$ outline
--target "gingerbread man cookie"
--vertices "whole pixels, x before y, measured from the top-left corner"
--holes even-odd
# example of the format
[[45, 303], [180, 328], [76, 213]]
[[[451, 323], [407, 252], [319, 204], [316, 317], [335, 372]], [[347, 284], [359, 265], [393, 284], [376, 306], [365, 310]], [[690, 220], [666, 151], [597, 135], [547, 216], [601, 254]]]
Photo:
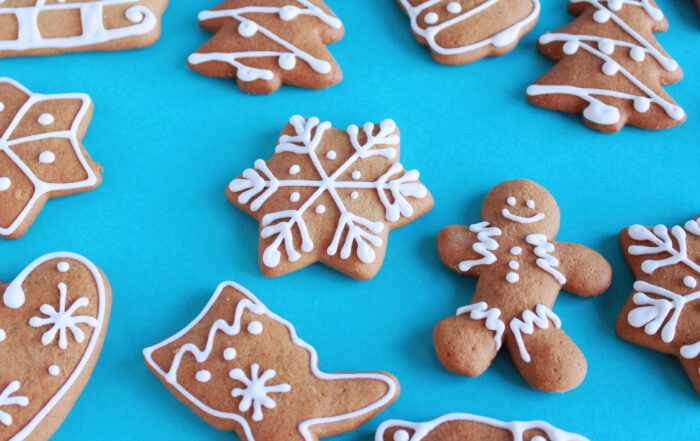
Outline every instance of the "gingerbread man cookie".
[[399, 393], [399, 384], [393, 376], [383, 373], [345, 373], [329, 374], [318, 370], [318, 358], [314, 349], [298, 337], [292, 325], [267, 309], [254, 295], [232, 281], [221, 284], [205, 308], [194, 321], [173, 337], [144, 350], [146, 364], [176, 396], [207, 422], [220, 430], [235, 431], [242, 441], [265, 441], [288, 440], [313, 441], [353, 430], [372, 418], [395, 400]]
[[520, 39], [534, 27], [539, 16], [540, 8], [540, 0], [397, 0], [409, 17], [413, 34], [420, 43], [429, 47], [433, 57], [438, 63], [452, 65], [467, 64], [488, 56], [500, 56], [514, 49]]
[[0, 183], [0, 236], [14, 240], [25, 233], [43, 206], [47, 199], [93, 190], [101, 183], [101, 167], [92, 161], [80, 141], [85, 133], [92, 114], [92, 100], [85, 94], [66, 94], [44, 95], [33, 93], [9, 78], [0, 78]]
[[581, 245], [554, 241], [559, 227], [559, 209], [551, 194], [536, 183], [526, 180], [514, 180], [499, 184], [487, 194], [482, 207], [482, 222], [468, 226], [449, 226], [441, 231], [438, 238], [438, 250], [441, 260], [451, 269], [461, 274], [479, 278], [471, 305], [460, 308], [455, 316], [440, 321], [435, 328], [433, 337], [437, 356], [446, 369], [460, 375], [477, 376], [487, 369], [504, 341], [518, 370], [530, 385], [539, 390], [554, 392], [566, 391], [577, 387], [585, 376], [587, 366], [583, 354], [561, 328], [561, 320], [551, 309], [561, 289], [585, 297], [599, 295], [610, 286], [612, 274], [611, 266], [600, 254]]
[[584, 437], [558, 429], [543, 421], [532, 421], [526, 422], [516, 421], [507, 423], [489, 418], [463, 413], [451, 413], [427, 422], [419, 423], [397, 420], [390, 420], [381, 424], [375, 433], [375, 441], [462, 441], [469, 440], [500, 441], [589, 441]]
[[399, 161], [399, 133], [394, 121], [386, 120], [377, 125], [368, 122], [361, 129], [353, 124], [345, 131], [330, 128], [331, 124], [314, 117], [307, 119], [297, 115], [292, 117], [282, 132], [273, 157], [266, 162], [261, 159], [230, 183], [226, 191], [227, 198], [239, 208], [260, 221], [259, 265], [264, 275], [270, 277], [283, 275], [319, 261], [360, 280], [370, 279], [379, 271], [384, 257], [389, 231], [407, 224], [429, 211], [433, 204], [431, 195], [419, 180], [419, 173], [415, 170], [406, 171]]
[[341, 39], [344, 33], [343, 24], [321, 0], [225, 0], [210, 10], [199, 13], [200, 26], [215, 34], [211, 39], [188, 58], [189, 68], [205, 75], [218, 78], [236, 78], [239, 89], [252, 94], [269, 94], [277, 90], [283, 83], [310, 89], [328, 88], [342, 80], [341, 70], [325, 46]]
[[101, 50], [118, 50], [144, 47], [155, 43], [160, 35], [160, 18], [168, 4], [168, 0], [1, 0], [0, 5], [0, 57], [19, 56], [49, 55], [70, 52]]
[[621, 231], [620, 244], [627, 262], [635, 277], [634, 289], [619, 316], [616, 326], [617, 334], [626, 340], [678, 357], [696, 390], [700, 395], [700, 285], [700, 227], [698, 219], [687, 221], [684, 226], [667, 227], [660, 224], [652, 228], [639, 225], [634, 225]]
[[106, 332], [111, 303], [111, 291], [106, 277], [96, 266], [83, 257], [72, 253], [58, 252], [41, 257], [28, 266], [9, 284], [0, 284], [0, 402], [0, 441], [43, 441], [48, 439], [61, 424], [87, 382], [99, 355]]

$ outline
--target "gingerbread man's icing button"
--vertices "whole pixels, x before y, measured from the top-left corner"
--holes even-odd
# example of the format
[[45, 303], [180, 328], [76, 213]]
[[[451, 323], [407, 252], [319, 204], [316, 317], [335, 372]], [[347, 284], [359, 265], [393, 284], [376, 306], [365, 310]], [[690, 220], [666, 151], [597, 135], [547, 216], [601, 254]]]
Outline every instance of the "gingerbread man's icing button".
[[442, 320], [434, 330], [434, 343], [437, 356], [446, 369], [461, 375], [478, 376], [487, 368], [504, 343], [522, 375], [536, 389], [548, 391], [565, 391], [576, 387], [585, 377], [586, 363], [582, 354], [561, 328], [562, 321], [551, 309], [561, 288], [581, 296], [598, 295], [607, 289], [611, 281], [612, 270], [604, 258], [594, 251], [581, 245], [555, 241], [559, 225], [559, 209], [552, 195], [533, 181], [515, 180], [499, 184], [487, 194], [482, 209], [482, 220], [467, 227], [454, 225], [443, 229], [438, 238], [438, 251], [443, 262], [454, 271], [480, 279], [472, 303], [459, 309], [456, 316]]

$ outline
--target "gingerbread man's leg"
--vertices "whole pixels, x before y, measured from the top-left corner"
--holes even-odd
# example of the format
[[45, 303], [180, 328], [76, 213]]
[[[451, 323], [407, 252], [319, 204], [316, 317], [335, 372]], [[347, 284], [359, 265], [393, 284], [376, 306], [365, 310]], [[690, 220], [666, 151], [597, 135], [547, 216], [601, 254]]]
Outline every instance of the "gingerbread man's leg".
[[581, 351], [561, 328], [561, 320], [547, 306], [540, 304], [533, 310], [527, 310], [519, 317], [513, 318], [508, 325], [506, 331], [506, 344], [513, 360], [524, 379], [535, 389], [551, 392], [565, 392], [578, 386], [584, 379], [587, 369], [586, 361]]
[[443, 366], [448, 370], [456, 374], [472, 377], [478, 376], [488, 368], [501, 346], [505, 324], [499, 319], [500, 311], [494, 307], [490, 309], [486, 303], [482, 301], [461, 308], [457, 311], [457, 315], [441, 320], [434, 329], [433, 338], [436, 355]]

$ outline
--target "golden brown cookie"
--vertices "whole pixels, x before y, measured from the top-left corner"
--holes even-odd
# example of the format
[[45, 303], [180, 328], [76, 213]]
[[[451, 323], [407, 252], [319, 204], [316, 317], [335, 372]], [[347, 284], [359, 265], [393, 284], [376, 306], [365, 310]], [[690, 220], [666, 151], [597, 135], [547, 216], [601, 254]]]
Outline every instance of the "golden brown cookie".
[[420, 43], [429, 47], [433, 57], [438, 63], [452, 65], [467, 64], [488, 56], [500, 56], [514, 49], [520, 39], [534, 27], [539, 16], [540, 8], [539, 0], [397, 0], [409, 17], [413, 34]]
[[47, 199], [88, 191], [97, 187], [101, 182], [101, 167], [92, 161], [80, 141], [84, 135], [92, 114], [92, 100], [85, 94], [64, 94], [44, 95], [33, 93], [9, 78], [0, 78], [0, 172], [0, 236], [14, 240], [25, 233], [43, 206]]
[[589, 441], [582, 436], [560, 430], [543, 421], [536, 421], [522, 422], [518, 421], [505, 423], [500, 421], [475, 415], [460, 413], [451, 413], [427, 422], [419, 423], [397, 420], [390, 420], [381, 424], [375, 433], [375, 441], [519, 441]]
[[107, 328], [111, 303], [111, 290], [106, 277], [96, 266], [82, 256], [65, 252], [58, 252], [43, 256], [28, 266], [9, 284], [0, 284], [0, 406], [0, 441], [43, 441], [48, 439], [61, 424], [86, 384], [100, 353]]
[[239, 88], [250, 94], [269, 94], [277, 90], [283, 83], [309, 89], [327, 88], [341, 81], [342, 77], [341, 70], [325, 46], [341, 39], [344, 33], [343, 24], [321, 0], [225, 0], [210, 10], [199, 13], [200, 26], [215, 34], [212, 38], [188, 58], [188, 66], [194, 70], [208, 76], [218, 78], [236, 78]]
[[569, 113], [582, 113], [585, 124], [594, 129], [608, 133], [618, 132], [626, 124], [645, 129], [666, 129], [685, 122], [685, 113], [666, 93], [662, 86], [680, 81], [683, 75], [679, 65], [663, 50], [652, 33], [666, 31], [668, 22], [653, 0], [634, 2], [618, 0], [570, 0], [569, 11], [579, 16], [575, 21], [557, 31], [543, 35], [537, 43], [542, 54], [558, 62], [551, 70], [527, 89], [528, 101], [537, 106]]
[[530, 385], [537, 389], [552, 392], [568, 391], [579, 385], [585, 376], [587, 367], [583, 354], [561, 328], [561, 320], [551, 309], [561, 289], [585, 297], [599, 295], [610, 286], [612, 274], [611, 266], [600, 254], [582, 245], [554, 241], [559, 227], [559, 209], [551, 194], [536, 183], [526, 180], [514, 180], [499, 184], [487, 194], [482, 207], [482, 221], [468, 227], [455, 225], [443, 229], [438, 236], [438, 252], [443, 263], [460, 274], [479, 279], [471, 305], [458, 309], [457, 315], [440, 321], [435, 328], [433, 337], [437, 356], [446, 369], [460, 375], [477, 376], [487, 369], [504, 342], [517, 368]]
[[331, 128], [331, 124], [314, 117], [307, 119], [297, 115], [292, 117], [282, 132], [273, 157], [266, 162], [261, 159], [231, 182], [226, 190], [226, 196], [236, 206], [260, 222], [259, 264], [264, 276], [271, 277], [283, 275], [319, 261], [360, 280], [370, 279], [379, 271], [384, 258], [389, 231], [407, 224], [429, 211], [433, 204], [431, 195], [419, 180], [419, 173], [415, 170], [405, 171], [399, 160], [400, 139], [398, 129], [393, 121], [386, 120], [377, 125], [368, 122], [361, 128], [351, 124], [346, 131]]
[[265, 441], [288, 440], [313, 441], [353, 430], [370, 419], [394, 401], [399, 393], [399, 384], [393, 376], [383, 373], [344, 373], [330, 374], [319, 371], [316, 351], [298, 337], [291, 324], [268, 310], [254, 295], [232, 281], [221, 284], [205, 308], [194, 321], [173, 337], [144, 350], [146, 364], [176, 396], [207, 422], [220, 430], [235, 431], [242, 441]]
[[19, 56], [50, 55], [69, 52], [92, 51], [96, 50], [105, 51], [145, 47], [156, 42], [160, 35], [160, 20], [169, 0], [2, 0], [0, 4], [0, 57]]
[[618, 317], [616, 331], [620, 337], [635, 343], [658, 351], [676, 356], [684, 367], [696, 391], [700, 394], [700, 288], [698, 284], [700, 277], [700, 217], [681, 226], [667, 227], [663, 225], [652, 227], [634, 225], [621, 231], [620, 244], [626, 260], [635, 277], [634, 289]]

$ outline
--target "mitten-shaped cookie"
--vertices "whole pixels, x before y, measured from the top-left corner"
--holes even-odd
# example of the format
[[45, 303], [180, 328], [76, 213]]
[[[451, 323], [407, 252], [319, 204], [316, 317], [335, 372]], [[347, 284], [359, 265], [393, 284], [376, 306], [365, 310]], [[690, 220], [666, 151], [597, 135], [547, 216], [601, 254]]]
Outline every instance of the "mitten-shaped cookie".
[[682, 364], [696, 390], [700, 395], [700, 288], [698, 284], [700, 277], [700, 226], [697, 219], [686, 222], [684, 226], [667, 227], [660, 224], [652, 228], [636, 224], [620, 232], [620, 244], [626, 260], [635, 277], [634, 289], [618, 317], [616, 331], [622, 338], [649, 348], [676, 356]]
[[554, 241], [559, 227], [559, 209], [551, 194], [536, 183], [526, 180], [514, 180], [499, 184], [487, 194], [482, 207], [482, 221], [468, 227], [450, 226], [442, 230], [438, 237], [438, 251], [441, 259], [451, 270], [478, 279], [472, 303], [459, 309], [457, 315], [440, 321], [434, 331], [434, 343], [437, 356], [445, 368], [459, 375], [477, 376], [487, 369], [504, 342], [522, 376], [536, 389], [553, 392], [563, 392], [577, 387], [585, 376], [587, 366], [583, 354], [561, 328], [561, 320], [551, 309], [561, 289], [585, 297], [601, 294], [610, 286], [612, 274], [611, 267], [600, 254], [581, 245]]
[[85, 94], [64, 94], [44, 95], [33, 93], [9, 78], [0, 78], [0, 236], [11, 239], [16, 239], [25, 233], [43, 206], [47, 199], [93, 190], [101, 183], [101, 167], [92, 161], [80, 141], [86, 131], [92, 112], [92, 100]]
[[236, 78], [238, 85], [243, 91], [253, 94], [269, 94], [277, 90], [283, 83], [310, 89], [327, 88], [341, 81], [342, 72], [325, 46], [342, 38], [344, 30], [341, 22], [321, 0], [226, 0], [208, 11], [199, 13], [200, 26], [215, 34], [210, 40], [189, 57], [188, 64], [192, 69], [205, 75], [218, 78]]
[[205, 308], [193, 322], [174, 336], [145, 350], [144, 355], [148, 366], [175, 395], [208, 423], [221, 430], [235, 431], [242, 441], [271, 441], [282, 440], [313, 441], [353, 430], [370, 419], [394, 401], [399, 394], [399, 384], [393, 376], [383, 373], [345, 373], [329, 374], [318, 370], [318, 358], [314, 349], [298, 337], [292, 325], [268, 310], [254, 295], [235, 283], [227, 282], [221, 284]]

